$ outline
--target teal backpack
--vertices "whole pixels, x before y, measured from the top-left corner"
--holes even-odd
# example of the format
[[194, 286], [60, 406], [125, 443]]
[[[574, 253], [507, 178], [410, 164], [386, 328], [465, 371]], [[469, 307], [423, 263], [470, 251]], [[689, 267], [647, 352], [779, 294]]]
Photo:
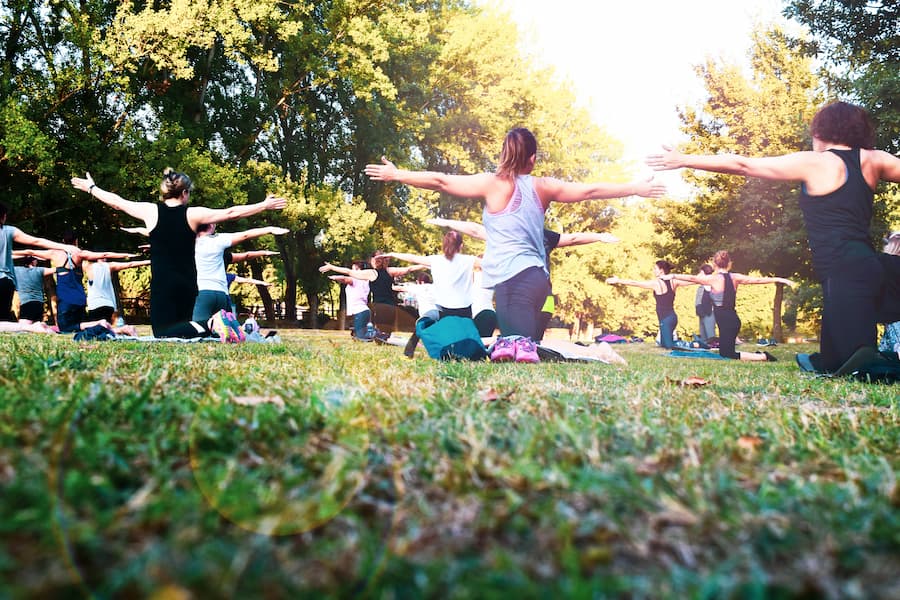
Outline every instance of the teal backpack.
[[447, 316], [436, 321], [427, 317], [420, 318], [416, 324], [416, 334], [420, 338], [430, 357], [439, 360], [471, 360], [475, 361], [487, 359], [488, 354], [477, 329], [472, 319], [456, 316]]

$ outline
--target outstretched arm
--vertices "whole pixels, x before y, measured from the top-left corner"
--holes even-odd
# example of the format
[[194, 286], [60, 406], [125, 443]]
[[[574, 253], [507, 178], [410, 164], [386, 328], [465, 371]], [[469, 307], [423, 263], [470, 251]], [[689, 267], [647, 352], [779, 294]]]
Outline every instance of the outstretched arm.
[[257, 258], [269, 256], [274, 256], [279, 254], [279, 252], [267, 250], [258, 250], [256, 251], [249, 251], [238, 253], [232, 253], [231, 258], [231, 264], [234, 264]]
[[579, 232], [581, 233], [564, 233], [560, 235], [560, 240], [556, 247], [564, 247], [589, 244], [598, 242], [611, 243], [616, 243], [620, 240], [614, 235], [607, 233]]
[[265, 287], [270, 287], [274, 284], [264, 281], [240, 276], [236, 276], [233, 282], [240, 284], [248, 284], [261, 285]]
[[110, 271], [118, 271], [126, 269], [135, 268], [145, 266], [149, 266], [152, 262], [149, 260], [139, 260], [141, 261], [119, 262], [115, 262], [107, 263], [109, 267]]
[[232, 238], [232, 245], [238, 244], [242, 242], [269, 234], [276, 235], [282, 235], [290, 232], [286, 228], [270, 226], [268, 227], [256, 228], [240, 232], [229, 234]]
[[326, 263], [318, 269], [321, 273], [325, 273], [331, 271], [356, 279], [367, 281], [374, 281], [377, 277], [377, 272], [373, 269], [358, 269], [356, 270], [337, 266], [330, 263]]
[[151, 203], [126, 200], [117, 194], [103, 190], [94, 183], [90, 173], [86, 173], [85, 178], [71, 177], [71, 184], [77, 189], [88, 193], [93, 197], [113, 208], [145, 222], [149, 229], [151, 224], [155, 225], [156, 211], [155, 205]]
[[328, 278], [344, 285], [351, 285], [355, 281], [352, 277], [340, 275], [333, 275]]
[[451, 175], [438, 172], [426, 171], [412, 171], [399, 169], [390, 161], [383, 157], [381, 164], [368, 164], [365, 168], [366, 175], [374, 181], [393, 181], [419, 188], [437, 191], [456, 196], [467, 198], [484, 198], [493, 182], [494, 176], [490, 174], [464, 175]]
[[482, 240], [486, 240], [486, 231], [483, 225], [474, 222], [437, 218], [433, 218], [426, 221], [427, 223], [442, 227], [447, 227], [474, 238]]
[[78, 254], [81, 250], [75, 246], [54, 242], [50, 240], [30, 235], [17, 229], [13, 237], [15, 242], [25, 245], [41, 247], [52, 250], [58, 250], [72, 254]]
[[83, 260], [92, 261], [96, 261], [102, 259], [126, 259], [138, 256], [137, 254], [114, 252], [98, 252], [86, 250], [80, 250], [79, 255]]
[[614, 276], [606, 279], [606, 284], [617, 285], [623, 285], [641, 288], [641, 289], [656, 290], [656, 280], [648, 281], [643, 281], [624, 279]]
[[664, 153], [647, 156], [646, 163], [655, 170], [669, 170], [681, 168], [690, 168], [727, 174], [758, 177], [765, 179], [793, 181], [807, 181], [814, 171], [821, 168], [821, 153], [809, 151], [791, 153], [782, 156], [754, 158], [735, 154], [709, 155], [696, 155], [684, 154], [670, 146], [663, 146]]
[[145, 227], [120, 227], [120, 229], [126, 232], [136, 234], [142, 235], [146, 237], [149, 236], [149, 230]]
[[23, 258], [27, 256], [33, 256], [36, 258], [46, 260], [52, 260], [53, 254], [57, 250], [46, 250], [32, 249], [30, 250], [13, 250], [12, 255], [14, 259], [19, 258]]
[[405, 267], [388, 267], [387, 270], [389, 274], [393, 277], [398, 277], [406, 275], [412, 272], [428, 269], [428, 265], [424, 264], [416, 264]]
[[782, 284], [787, 285], [793, 288], [797, 285], [797, 283], [789, 279], [778, 277], [755, 277], [733, 272], [731, 275], [733, 280], [737, 283], [742, 284]]
[[653, 181], [652, 177], [647, 180], [621, 184], [617, 183], [572, 183], [549, 177], [543, 177], [535, 180], [535, 188], [545, 207], [551, 202], [578, 202], [596, 199], [609, 199], [636, 195], [644, 197], [659, 197], [665, 194], [666, 190], [664, 185]]
[[286, 205], [287, 201], [283, 198], [269, 195], [265, 200], [254, 204], [240, 205], [222, 209], [213, 209], [202, 207], [190, 207], [187, 211], [187, 218], [192, 229], [196, 230], [200, 224], [217, 223], [251, 216], [267, 210], [282, 210]]
[[[403, 261], [415, 263], [419, 265], [429, 266], [431, 265], [431, 261], [430, 257], [406, 253], [399, 253], [392, 252], [381, 255], [383, 256], [396, 258]], [[397, 269], [397, 267], [389, 267], [388, 269], [389, 273], [393, 269]]]
[[878, 173], [880, 179], [896, 183], [900, 183], [900, 158], [886, 152], [875, 150], [872, 153], [874, 163], [878, 166]]

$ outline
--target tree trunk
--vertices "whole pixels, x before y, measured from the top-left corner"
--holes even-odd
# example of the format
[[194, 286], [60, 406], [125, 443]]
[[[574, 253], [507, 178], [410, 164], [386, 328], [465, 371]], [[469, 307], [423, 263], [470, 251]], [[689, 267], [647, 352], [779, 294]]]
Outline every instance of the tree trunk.
[[318, 329], [318, 307], [319, 309], [318, 295], [314, 293], [312, 294], [308, 294], [308, 301], [310, 312], [309, 320], [310, 328], [314, 329]]
[[782, 319], [782, 308], [784, 292], [784, 284], [778, 283], [774, 286], [776, 291], [773, 306], [773, 310], [772, 314], [773, 320], [771, 333], [771, 337], [781, 344], [783, 342]]
[[[275, 314], [273, 301], [268, 289], [266, 286], [257, 285], [257, 289], [262, 301], [267, 321], [274, 322]], [[263, 280], [263, 275], [264, 265], [258, 261], [251, 261], [250, 268], [253, 279]]]

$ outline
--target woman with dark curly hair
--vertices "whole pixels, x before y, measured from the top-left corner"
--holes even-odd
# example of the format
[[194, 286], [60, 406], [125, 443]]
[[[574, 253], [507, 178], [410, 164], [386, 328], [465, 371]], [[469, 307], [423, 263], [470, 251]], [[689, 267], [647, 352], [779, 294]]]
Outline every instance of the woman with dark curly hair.
[[687, 155], [665, 146], [665, 153], [649, 156], [646, 162], [656, 170], [689, 168], [775, 180], [801, 182], [800, 206], [804, 217], [814, 266], [822, 284], [824, 301], [819, 354], [797, 356], [802, 369], [834, 373], [860, 348], [876, 349], [876, 323], [900, 320], [900, 258], [876, 252], [870, 234], [874, 190], [880, 181], [900, 182], [900, 158], [874, 148], [874, 130], [865, 109], [843, 102], [835, 102], [822, 107], [813, 118], [810, 128], [813, 150], [772, 157], [752, 158], [736, 155]]

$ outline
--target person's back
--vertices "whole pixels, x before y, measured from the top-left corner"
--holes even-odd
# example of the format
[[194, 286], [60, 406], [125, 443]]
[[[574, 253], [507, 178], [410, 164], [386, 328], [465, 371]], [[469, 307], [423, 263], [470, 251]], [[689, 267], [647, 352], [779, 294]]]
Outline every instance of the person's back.
[[449, 260], [443, 255], [435, 255], [431, 257], [431, 264], [430, 268], [434, 283], [432, 293], [437, 304], [445, 308], [463, 308], [472, 305], [473, 269], [476, 257], [470, 255], [456, 254]]
[[490, 288], [531, 267], [538, 267], [546, 271], [543, 248], [544, 212], [543, 207], [534, 189], [532, 176], [523, 175], [515, 178], [515, 190], [509, 203], [503, 211], [493, 214], [485, 207], [483, 214], [483, 223], [486, 232], [487, 242], [484, 258], [482, 262], [483, 286]]
[[162, 203], [157, 205], [158, 215], [156, 226], [149, 232], [151, 260], [151, 322], [155, 335], [160, 335], [160, 331], [173, 324], [190, 321], [197, 292], [196, 269], [194, 258], [195, 233], [191, 228], [187, 219], [187, 205], [170, 206]]
[[810, 195], [805, 185], [802, 186], [799, 201], [808, 233], [809, 245], [813, 255], [813, 262], [819, 276], [824, 278], [853, 259], [876, 255], [870, 237], [870, 227], [874, 194], [863, 175], [860, 160], [860, 148], [850, 150], [832, 149], [827, 150], [840, 157], [846, 167], [846, 178], [842, 186], [831, 192], [823, 195]]
[[110, 269], [108, 264], [104, 262], [91, 263], [89, 274], [87, 296], [87, 305], [88, 311], [92, 311], [102, 308], [111, 308], [115, 310], [117, 306], [115, 294]]

